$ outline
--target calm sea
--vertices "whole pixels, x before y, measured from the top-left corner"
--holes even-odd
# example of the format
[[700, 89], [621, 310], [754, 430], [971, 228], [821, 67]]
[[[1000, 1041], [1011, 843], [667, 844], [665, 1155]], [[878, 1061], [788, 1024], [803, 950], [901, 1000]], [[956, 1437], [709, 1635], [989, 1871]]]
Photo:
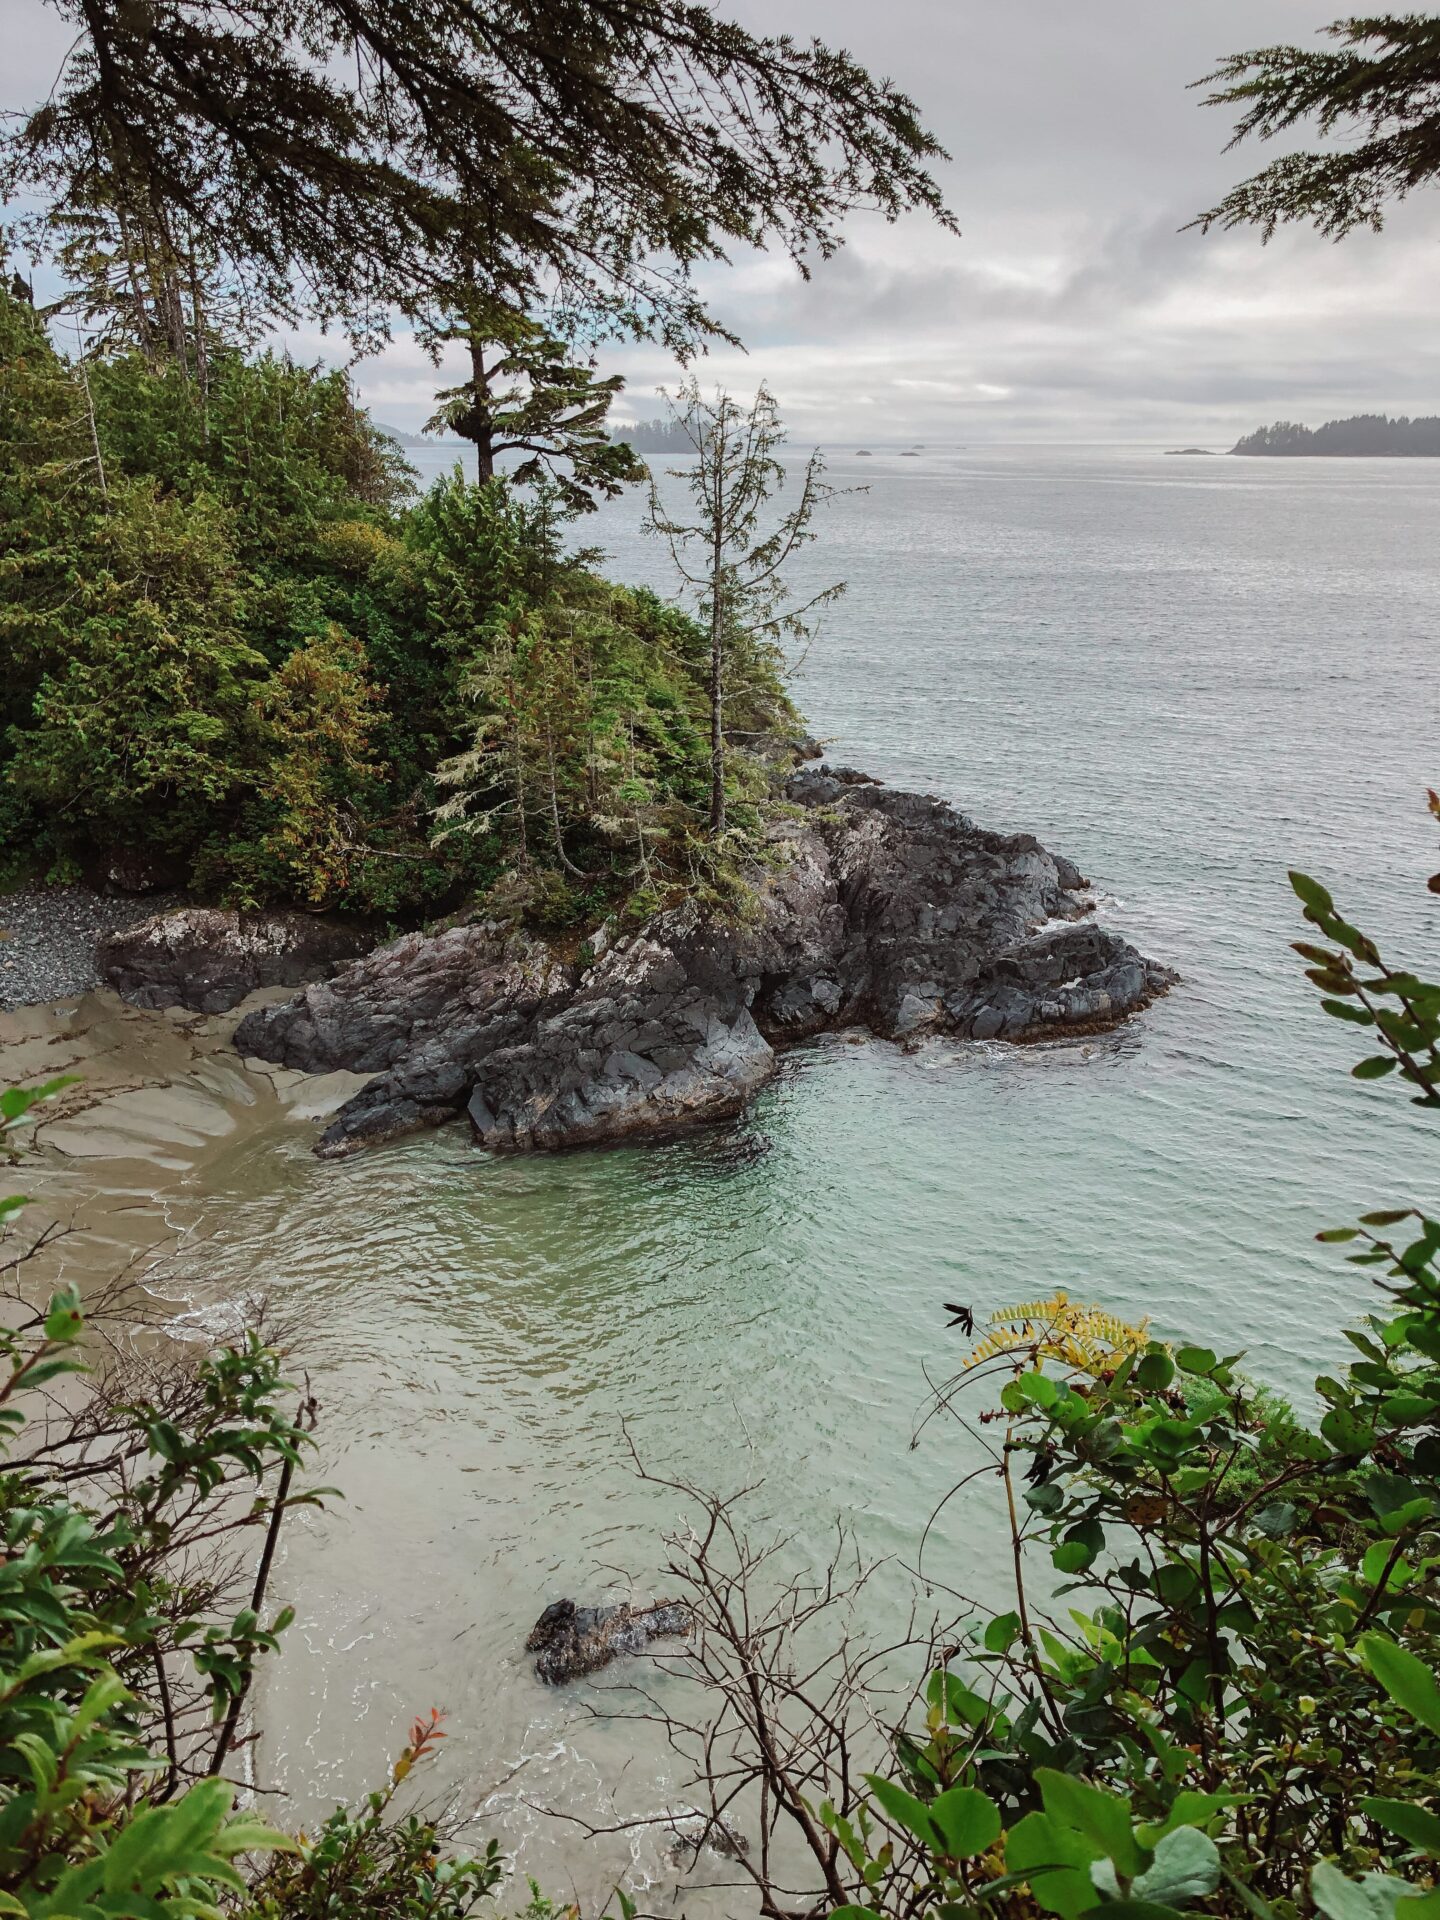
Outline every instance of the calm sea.
[[[724, 1487], [762, 1476], [754, 1508], [813, 1556], [838, 1514], [872, 1554], [895, 1556], [878, 1592], [901, 1587], [929, 1512], [975, 1455], [954, 1425], [908, 1445], [927, 1377], [955, 1357], [941, 1301], [970, 1301], [979, 1313], [1060, 1288], [1234, 1351], [1275, 1385], [1299, 1394], [1367, 1303], [1363, 1281], [1311, 1236], [1364, 1206], [1437, 1199], [1435, 1135], [1393, 1090], [1350, 1082], [1351, 1032], [1321, 1016], [1288, 941], [1303, 934], [1285, 869], [1308, 869], [1401, 960], [1433, 964], [1438, 901], [1423, 886], [1440, 857], [1423, 790], [1440, 776], [1436, 729], [1440, 569], [1440, 462], [1177, 459], [1148, 449], [1028, 448], [834, 456], [836, 483], [869, 488], [833, 503], [805, 572], [850, 582], [798, 674], [797, 697], [838, 758], [946, 797], [992, 827], [1032, 830], [1093, 877], [1107, 918], [1184, 977], [1173, 995], [1112, 1038], [1050, 1048], [937, 1045], [915, 1056], [832, 1040], [794, 1057], [739, 1130], [657, 1149], [493, 1162], [458, 1127], [337, 1165], [316, 1164], [294, 1134], [245, 1143], [215, 1182], [204, 1276], [219, 1291], [260, 1278], [304, 1305], [324, 1409], [325, 1472], [350, 1498], [292, 1541], [284, 1575], [304, 1621], [268, 1705], [263, 1769], [312, 1802], [377, 1777], [408, 1713], [439, 1703], [452, 1712], [445, 1783], [554, 1887], [602, 1888], [625, 1865], [662, 1900], [663, 1850], [653, 1839], [589, 1843], [536, 1809], [649, 1811], [674, 1797], [675, 1771], [644, 1730], [597, 1723], [531, 1680], [519, 1643], [547, 1599], [601, 1592], [621, 1568], [653, 1587], [678, 1501], [635, 1482], [620, 1423], [652, 1466]], [[992, 1494], [982, 1485], [948, 1508], [926, 1552], [926, 1572], [964, 1592], [998, 1592], [1002, 1565]], [[583, 525], [618, 578], [670, 586], [633, 494]]]

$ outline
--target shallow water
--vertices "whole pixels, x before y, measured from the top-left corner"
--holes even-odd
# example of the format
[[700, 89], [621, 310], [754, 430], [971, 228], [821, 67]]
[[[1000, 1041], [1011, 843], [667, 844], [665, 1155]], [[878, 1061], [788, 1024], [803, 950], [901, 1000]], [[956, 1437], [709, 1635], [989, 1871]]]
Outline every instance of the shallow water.
[[[655, 1149], [491, 1161], [457, 1127], [340, 1164], [317, 1164], [294, 1123], [245, 1130], [208, 1160], [196, 1199], [212, 1231], [176, 1278], [203, 1299], [263, 1285], [305, 1309], [308, 1358], [325, 1407], [322, 1469], [349, 1497], [292, 1535], [282, 1574], [302, 1618], [265, 1705], [259, 1772], [291, 1789], [303, 1810], [376, 1779], [413, 1711], [446, 1705], [452, 1734], [440, 1783], [554, 1888], [602, 1889], [633, 1856], [639, 1885], [663, 1868], [658, 1841], [585, 1843], [535, 1807], [653, 1809], [674, 1794], [674, 1778], [652, 1742], [582, 1715], [585, 1693], [547, 1693], [531, 1679], [519, 1643], [546, 1600], [601, 1591], [622, 1569], [650, 1588], [676, 1501], [635, 1481], [621, 1423], [654, 1465], [724, 1487], [763, 1472], [757, 1503], [814, 1555], [838, 1512], [872, 1553], [912, 1562], [926, 1517], [968, 1460], [954, 1428], [908, 1448], [925, 1372], [953, 1352], [941, 1301], [990, 1307], [1063, 1287], [1158, 1327], [1248, 1349], [1254, 1370], [1294, 1392], [1338, 1349], [1341, 1318], [1364, 1308], [1363, 1287], [1310, 1236], [1363, 1206], [1434, 1197], [1432, 1136], [1394, 1091], [1349, 1082], [1350, 1033], [1320, 1016], [1287, 942], [1301, 933], [1285, 867], [1311, 870], [1399, 957], [1423, 960], [1433, 951], [1435, 839], [1423, 787], [1436, 779], [1436, 638], [1440, 623], [1440, 463], [1166, 459], [1146, 450], [1023, 449], [835, 459], [834, 478], [871, 489], [835, 502], [807, 569], [852, 583], [802, 669], [798, 697], [835, 756], [943, 795], [993, 827], [1029, 829], [1082, 864], [1115, 924], [1183, 975], [1183, 986], [1115, 1037], [1043, 1049], [936, 1045], [914, 1056], [834, 1039], [792, 1058], [740, 1129]], [[927, 1551], [927, 1571], [965, 1591], [995, 1590], [1000, 1540], [984, 1489], [949, 1508]], [[621, 577], [669, 585], [629, 498], [587, 523]]]

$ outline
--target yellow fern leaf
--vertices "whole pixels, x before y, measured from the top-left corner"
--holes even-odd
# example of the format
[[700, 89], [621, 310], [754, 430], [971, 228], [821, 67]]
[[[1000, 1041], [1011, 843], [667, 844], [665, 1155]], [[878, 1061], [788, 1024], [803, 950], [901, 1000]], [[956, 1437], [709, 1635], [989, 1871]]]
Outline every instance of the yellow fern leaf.
[[1118, 1364], [1126, 1355], [1143, 1350], [1150, 1340], [1148, 1317], [1135, 1325], [1096, 1305], [1071, 1301], [1066, 1293], [1059, 1289], [1051, 1297], [998, 1308], [989, 1315], [989, 1330], [976, 1342], [963, 1365], [965, 1370], [1007, 1354], [1026, 1354], [1036, 1362], [1052, 1357], [1071, 1369], [1095, 1376]]

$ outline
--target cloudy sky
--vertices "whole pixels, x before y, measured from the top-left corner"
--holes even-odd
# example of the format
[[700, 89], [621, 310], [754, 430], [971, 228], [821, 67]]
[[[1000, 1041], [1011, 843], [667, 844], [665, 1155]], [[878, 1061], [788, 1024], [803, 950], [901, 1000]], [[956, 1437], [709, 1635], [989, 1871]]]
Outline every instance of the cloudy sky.
[[[706, 277], [715, 312], [744, 338], [749, 351], [713, 353], [700, 372], [739, 391], [769, 381], [797, 438], [861, 443], [1089, 440], [1229, 443], [1239, 431], [1278, 417], [1317, 421], [1356, 410], [1440, 412], [1440, 191], [1395, 210], [1382, 236], [1354, 235], [1339, 246], [1296, 231], [1262, 248], [1256, 238], [1179, 231], [1270, 152], [1257, 146], [1225, 154], [1230, 122], [1186, 89], [1225, 53], [1280, 40], [1307, 40], [1330, 15], [1324, 0], [1131, 0], [833, 0], [720, 0], [748, 24], [835, 40], [910, 91], [951, 156], [941, 175], [963, 233], [957, 239], [915, 215], [895, 226], [857, 220], [845, 250], [805, 283], [779, 258], [746, 259]], [[436, 378], [426, 358], [404, 338], [355, 370], [364, 397], [382, 419], [406, 428], [423, 422]], [[6, 0], [9, 58], [0, 86], [7, 105], [22, 105], [48, 83], [61, 42], [41, 0]], [[604, 367], [627, 375], [629, 409], [640, 418], [659, 411], [654, 392], [677, 372], [659, 351], [632, 348], [608, 353]], [[342, 359], [338, 343], [299, 333], [289, 340], [298, 355]]]

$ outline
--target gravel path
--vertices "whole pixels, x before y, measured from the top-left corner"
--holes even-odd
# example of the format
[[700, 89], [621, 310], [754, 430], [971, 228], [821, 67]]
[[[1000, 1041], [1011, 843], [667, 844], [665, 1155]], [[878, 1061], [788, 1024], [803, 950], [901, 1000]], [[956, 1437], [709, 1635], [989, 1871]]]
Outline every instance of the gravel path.
[[104, 935], [123, 929], [182, 903], [181, 895], [105, 896], [83, 886], [56, 888], [26, 887], [0, 897], [0, 1010], [46, 1002], [84, 992], [99, 984], [95, 963], [96, 942]]

